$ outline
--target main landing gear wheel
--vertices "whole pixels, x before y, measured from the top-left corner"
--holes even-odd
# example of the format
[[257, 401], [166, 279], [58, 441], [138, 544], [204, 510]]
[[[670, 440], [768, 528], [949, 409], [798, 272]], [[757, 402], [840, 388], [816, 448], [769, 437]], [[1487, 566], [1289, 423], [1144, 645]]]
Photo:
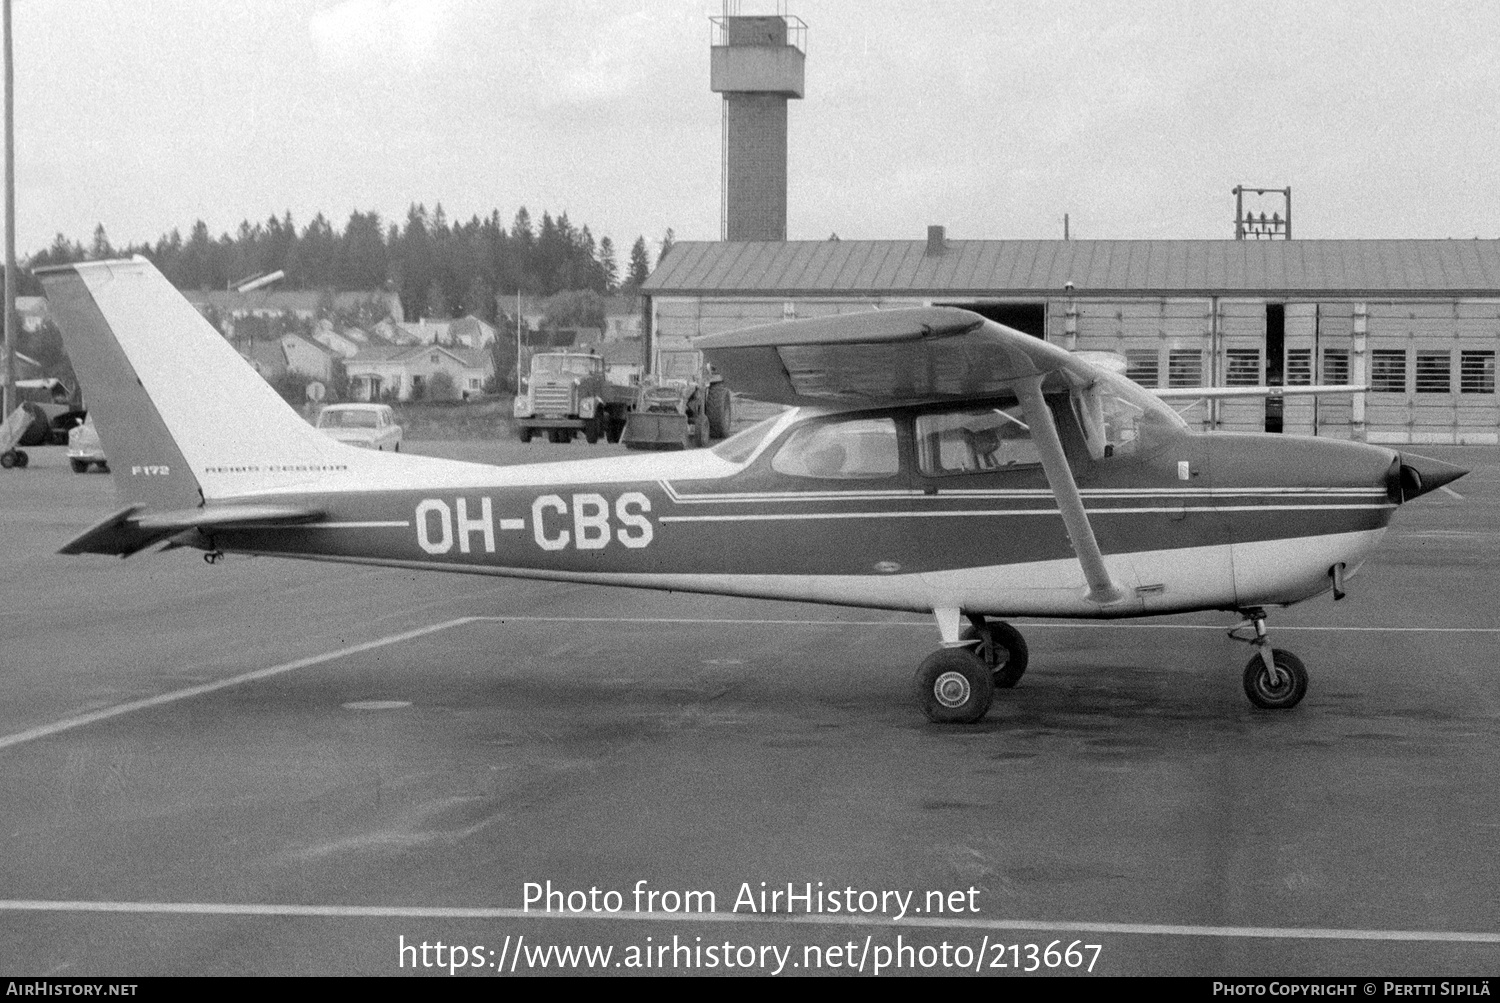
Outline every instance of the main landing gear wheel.
[[1308, 673], [1300, 659], [1290, 652], [1280, 649], [1272, 649], [1272, 657], [1277, 673], [1274, 679], [1259, 651], [1247, 663], [1243, 678], [1244, 690], [1251, 702], [1261, 709], [1286, 710], [1296, 706], [1305, 695], [1308, 687]]
[[918, 702], [929, 719], [936, 723], [973, 723], [983, 718], [992, 703], [994, 685], [989, 667], [966, 648], [946, 648], [935, 652], [926, 658], [918, 669], [915, 682]]
[[1006, 689], [1015, 687], [1028, 667], [1029, 654], [1027, 645], [1022, 634], [1009, 623], [976, 619], [960, 633], [960, 638], [966, 641], [978, 638], [978, 642], [971, 649], [990, 670], [995, 688]]

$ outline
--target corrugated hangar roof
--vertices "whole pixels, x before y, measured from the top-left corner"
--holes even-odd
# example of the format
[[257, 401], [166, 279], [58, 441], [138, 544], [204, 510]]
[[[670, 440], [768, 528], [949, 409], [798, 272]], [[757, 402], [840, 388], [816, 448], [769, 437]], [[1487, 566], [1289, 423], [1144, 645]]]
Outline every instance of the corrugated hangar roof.
[[1407, 296], [1500, 296], [1500, 240], [1302, 240], [1280, 241], [1186, 240], [1095, 241], [947, 240], [939, 254], [929, 254], [927, 241], [832, 240], [781, 242], [677, 242], [642, 288], [652, 295], [837, 295], [842, 294], [1061, 295], [1070, 281], [1079, 295], [1138, 295]]

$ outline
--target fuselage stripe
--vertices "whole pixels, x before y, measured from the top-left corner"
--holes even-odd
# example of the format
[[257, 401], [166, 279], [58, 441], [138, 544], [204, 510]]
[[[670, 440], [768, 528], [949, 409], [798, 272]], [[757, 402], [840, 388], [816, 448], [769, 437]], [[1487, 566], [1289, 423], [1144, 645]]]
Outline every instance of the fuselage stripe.
[[[663, 516], [659, 518], [660, 523], [853, 519], [973, 517], [1060, 515], [1057, 509], [963, 510], [912, 512], [793, 513]], [[1131, 508], [1092, 508], [1088, 510], [1091, 516], [1127, 514], [1176, 514], [1198, 512], [1338, 511], [1395, 508], [1390, 503], [1380, 504], [1228, 506], [1198, 506]]]

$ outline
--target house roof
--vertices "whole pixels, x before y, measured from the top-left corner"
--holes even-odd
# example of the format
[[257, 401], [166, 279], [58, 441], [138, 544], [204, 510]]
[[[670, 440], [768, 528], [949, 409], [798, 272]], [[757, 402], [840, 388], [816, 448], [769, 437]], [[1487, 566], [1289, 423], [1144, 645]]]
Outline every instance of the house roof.
[[1303, 240], [1281, 241], [1185, 240], [1096, 241], [947, 240], [940, 254], [929, 254], [927, 241], [832, 240], [783, 242], [676, 242], [643, 287], [652, 295], [743, 294], [773, 296], [858, 294], [1013, 295], [1062, 295], [1068, 282], [1083, 296], [1158, 294], [1183, 295], [1500, 296], [1500, 240]]
[[294, 333], [289, 333], [281, 336], [280, 342], [284, 347], [289, 340], [304, 345], [310, 350], [326, 356], [330, 354], [327, 347], [310, 339]]
[[491, 358], [489, 350], [426, 344], [416, 345], [384, 345], [363, 347], [346, 361], [346, 365], [371, 362], [401, 363], [419, 358], [433, 351], [445, 353], [467, 368], [483, 369], [487, 367]]
[[254, 340], [237, 345], [237, 351], [245, 358], [265, 369], [275, 372], [285, 369], [289, 363], [280, 341], [266, 341]]

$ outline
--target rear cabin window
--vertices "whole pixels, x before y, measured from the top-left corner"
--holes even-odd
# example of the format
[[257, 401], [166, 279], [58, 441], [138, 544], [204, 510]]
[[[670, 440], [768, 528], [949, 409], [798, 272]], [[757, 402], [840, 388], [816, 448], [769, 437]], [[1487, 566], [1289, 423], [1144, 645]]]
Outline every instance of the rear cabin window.
[[772, 457], [772, 468], [781, 473], [802, 477], [851, 479], [889, 476], [899, 473], [899, 444], [894, 419], [879, 418], [823, 422], [797, 429]]
[[983, 408], [918, 416], [915, 426], [919, 469], [924, 475], [938, 476], [996, 471], [1040, 463], [1039, 456], [1021, 412], [1020, 404], [1004, 408]]

